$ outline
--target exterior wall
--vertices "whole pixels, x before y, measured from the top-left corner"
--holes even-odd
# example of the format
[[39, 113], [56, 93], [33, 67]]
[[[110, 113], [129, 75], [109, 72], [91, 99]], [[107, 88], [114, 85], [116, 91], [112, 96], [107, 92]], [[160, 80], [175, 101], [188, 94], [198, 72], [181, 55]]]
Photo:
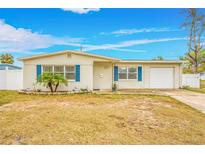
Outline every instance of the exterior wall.
[[62, 86], [64, 85], [59, 86], [59, 91], [65, 91], [74, 89], [75, 87], [78, 88], [87, 88], [91, 90], [93, 90], [93, 61], [99, 61], [102, 59], [98, 59], [90, 57], [74, 54], [69, 55], [69, 56], [66, 54], [60, 54], [62, 55], [58, 55], [41, 58], [29, 60], [24, 61], [24, 68], [23, 66], [24, 73], [24, 77], [23, 88], [26, 89], [36, 89], [49, 90], [42, 85], [36, 84], [36, 65], [80, 65], [80, 82], [70, 81], [68, 82], [68, 86]]
[[0, 90], [19, 90], [23, 88], [23, 71], [21, 70], [11, 70], [5, 69], [7, 70], [0, 70]]
[[96, 89], [110, 90], [112, 87], [112, 64], [110, 63], [94, 63], [94, 67], [93, 78], [94, 78], [93, 83], [93, 88]]
[[153, 67], [167, 67], [174, 68], [174, 88], [180, 88], [181, 86], [181, 69], [180, 64], [122, 64], [118, 63], [120, 64], [115, 64], [120, 67], [121, 66], [133, 66], [135, 67], [142, 66], [142, 81], [134, 80], [120, 80], [120, 79], [117, 81], [116, 82], [118, 86], [118, 89], [131, 89], [150, 88], [150, 68]]

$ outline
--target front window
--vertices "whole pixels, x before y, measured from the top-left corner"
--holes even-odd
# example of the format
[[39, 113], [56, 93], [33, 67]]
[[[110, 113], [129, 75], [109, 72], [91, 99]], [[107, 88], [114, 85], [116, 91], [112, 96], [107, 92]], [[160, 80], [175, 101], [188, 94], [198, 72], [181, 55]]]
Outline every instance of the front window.
[[64, 66], [54, 66], [54, 74], [58, 74], [64, 76]]
[[137, 79], [137, 69], [135, 67], [132, 67], [128, 68], [128, 79]]
[[53, 66], [43, 66], [43, 72], [52, 73], [53, 71]]
[[127, 79], [127, 67], [120, 67], [119, 70], [119, 79]]
[[119, 79], [127, 79], [125, 80], [132, 79], [137, 79], [137, 68], [135, 67], [119, 67]]
[[75, 66], [73, 65], [53, 65], [55, 66], [49, 65], [44, 65], [43, 68], [43, 72], [58, 74], [62, 75], [63, 76], [68, 80], [75, 80]]
[[74, 80], [75, 78], [75, 66], [65, 66], [65, 75], [66, 79], [70, 80]]

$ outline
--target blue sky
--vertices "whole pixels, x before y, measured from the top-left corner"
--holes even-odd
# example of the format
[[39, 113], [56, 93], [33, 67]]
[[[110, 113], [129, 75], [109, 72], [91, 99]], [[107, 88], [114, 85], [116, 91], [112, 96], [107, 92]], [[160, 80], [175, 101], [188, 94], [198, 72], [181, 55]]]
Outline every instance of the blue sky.
[[[184, 19], [183, 15], [181, 13], [182, 9], [0, 9], [0, 53], [11, 52], [15, 58], [48, 52], [52, 52], [60, 50], [69, 49], [80, 50], [81, 45], [85, 52], [93, 53], [108, 56], [125, 59], [151, 59], [157, 56], [162, 56], [166, 59], [177, 59], [185, 53], [187, 49], [187, 43], [186, 39], [187, 35], [187, 31], [179, 27]], [[19, 61], [14, 64], [20, 65]]]

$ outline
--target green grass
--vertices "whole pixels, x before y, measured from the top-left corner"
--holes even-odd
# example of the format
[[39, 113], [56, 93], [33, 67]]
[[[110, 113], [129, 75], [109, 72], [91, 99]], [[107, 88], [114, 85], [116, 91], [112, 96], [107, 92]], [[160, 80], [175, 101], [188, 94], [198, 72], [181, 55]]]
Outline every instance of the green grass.
[[183, 89], [190, 90], [191, 91], [200, 93], [205, 94], [205, 88], [193, 88], [187, 87]]
[[204, 88], [205, 90], [205, 80], [200, 80], [200, 88]]
[[189, 90], [195, 92], [201, 93], [205, 94], [205, 80], [200, 80], [200, 88], [196, 88], [186, 87], [183, 89]]
[[33, 100], [46, 99], [47, 97], [48, 96], [33, 95], [28, 95], [20, 94], [16, 91], [8, 91], [4, 90], [6, 91], [0, 91], [0, 106], [5, 104], [10, 103], [17, 101], [26, 101]]
[[139, 94], [141, 95], [131, 94], [128, 95], [118, 94], [103, 95], [99, 94], [84, 94], [62, 95], [51, 96], [33, 95], [27, 95], [19, 94], [14, 91], [0, 91], [0, 144], [205, 144], [205, 115], [190, 107], [167, 96], [147, 95]]

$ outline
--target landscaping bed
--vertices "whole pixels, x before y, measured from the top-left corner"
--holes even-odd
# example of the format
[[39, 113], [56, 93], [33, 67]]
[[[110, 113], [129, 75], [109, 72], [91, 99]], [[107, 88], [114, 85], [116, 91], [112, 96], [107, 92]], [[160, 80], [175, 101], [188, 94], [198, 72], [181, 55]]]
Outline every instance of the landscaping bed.
[[29, 91], [22, 90], [18, 91], [19, 94], [23, 94], [34, 95], [60, 95], [75, 94], [85, 94], [86, 93], [87, 94], [92, 92], [86, 91], [80, 91], [76, 92], [72, 91], [60, 91], [56, 92], [42, 91]]

